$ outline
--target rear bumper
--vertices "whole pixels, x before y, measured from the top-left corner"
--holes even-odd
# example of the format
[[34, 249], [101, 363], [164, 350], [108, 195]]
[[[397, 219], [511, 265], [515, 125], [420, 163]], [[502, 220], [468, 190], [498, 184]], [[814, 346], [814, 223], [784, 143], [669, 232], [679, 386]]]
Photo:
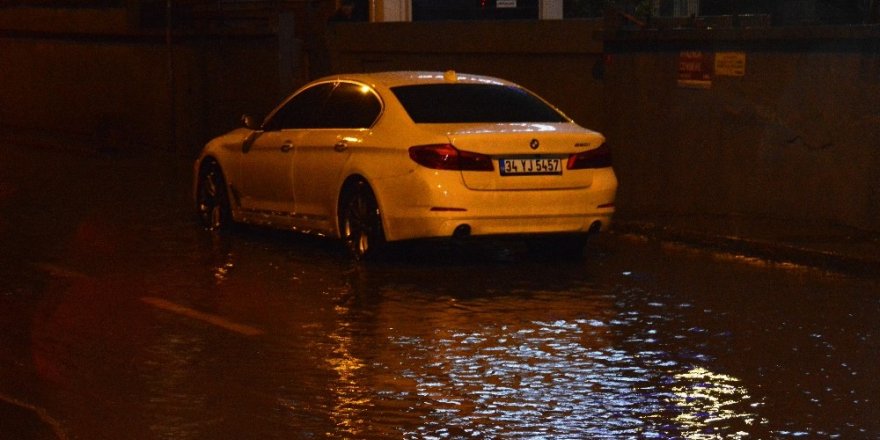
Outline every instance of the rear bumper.
[[514, 235], [534, 235], [595, 232], [597, 230], [606, 230], [611, 223], [612, 213], [602, 215], [595, 215], [583, 216], [577, 215], [565, 216], [518, 218], [459, 217], [453, 218], [403, 218], [389, 219], [389, 223], [393, 224], [393, 233], [388, 236], [389, 241], [419, 238], [465, 236]]
[[[584, 233], [607, 230], [612, 220], [617, 186], [617, 181], [612, 169], [596, 170], [592, 186], [585, 188], [535, 191], [475, 191], [464, 188], [459, 181], [438, 184], [436, 175], [431, 177], [432, 186], [425, 185], [417, 193], [427, 195], [417, 200], [408, 199], [401, 194], [395, 197], [393, 190], [379, 194], [386, 237], [389, 241], [424, 238], [452, 237], [465, 231], [472, 236]], [[412, 195], [412, 182], [408, 182], [407, 194]]]

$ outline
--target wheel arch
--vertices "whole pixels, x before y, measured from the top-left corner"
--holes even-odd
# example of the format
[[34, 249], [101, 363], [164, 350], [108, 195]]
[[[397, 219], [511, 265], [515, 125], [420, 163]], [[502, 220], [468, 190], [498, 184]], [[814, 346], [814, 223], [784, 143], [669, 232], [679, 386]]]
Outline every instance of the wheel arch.
[[[203, 225], [210, 230], [228, 231], [233, 225], [235, 221], [233, 213], [231, 192], [224, 169], [218, 160], [209, 156], [204, 156], [197, 160], [194, 165], [193, 201], [195, 209], [198, 214]], [[212, 183], [207, 187], [209, 181]]]
[[[355, 173], [348, 176], [341, 185], [339, 190], [335, 207], [335, 226], [337, 238], [343, 238], [342, 223], [343, 208], [353, 193], [356, 186], [360, 184], [365, 185], [372, 193], [378, 206], [380, 213], [384, 212], [383, 209], [383, 204], [381, 199], [375, 188], [366, 177], [359, 173]], [[385, 216], [381, 214], [380, 218], [383, 224], [383, 229], [387, 227]]]
[[220, 173], [224, 182], [228, 187], [228, 180], [224, 169], [219, 160], [212, 155], [205, 155], [197, 160], [194, 167], [194, 178], [192, 190], [194, 202], [197, 198], [199, 188], [202, 182], [202, 178], [208, 166], [216, 166]]
[[225, 187], [226, 196], [229, 202], [232, 215], [234, 219], [238, 219], [238, 211], [239, 201], [237, 195], [234, 190], [233, 184], [229, 179], [226, 168], [221, 160], [213, 154], [207, 154], [197, 160], [194, 167], [195, 177], [192, 189], [193, 195], [193, 202], [198, 204], [198, 193], [202, 180], [202, 175], [209, 166], [214, 166], [219, 172]]

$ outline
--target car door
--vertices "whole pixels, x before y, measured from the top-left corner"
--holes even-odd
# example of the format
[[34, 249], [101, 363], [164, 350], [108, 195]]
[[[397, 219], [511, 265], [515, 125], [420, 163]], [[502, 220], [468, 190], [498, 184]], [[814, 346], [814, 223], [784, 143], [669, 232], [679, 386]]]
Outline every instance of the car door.
[[243, 145], [238, 191], [242, 208], [251, 212], [289, 216], [295, 212], [294, 167], [296, 152], [295, 146], [308, 130], [314, 127], [320, 110], [332, 90], [332, 84], [318, 84], [295, 94], [272, 112], [252, 141]]
[[365, 160], [369, 160], [369, 152], [364, 149], [369, 137], [369, 130], [382, 112], [382, 102], [372, 88], [360, 83], [343, 81], [335, 84], [331, 93], [320, 113], [317, 124], [320, 128], [306, 132], [297, 145], [296, 160], [294, 167], [294, 184], [298, 214], [319, 220], [325, 228], [332, 224], [332, 216], [348, 160], [356, 150]]

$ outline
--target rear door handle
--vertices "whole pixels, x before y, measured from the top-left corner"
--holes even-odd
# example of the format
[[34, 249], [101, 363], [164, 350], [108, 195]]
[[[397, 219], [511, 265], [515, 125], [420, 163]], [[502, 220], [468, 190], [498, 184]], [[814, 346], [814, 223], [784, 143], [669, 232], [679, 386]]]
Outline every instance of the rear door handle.
[[334, 146], [334, 150], [338, 152], [344, 152], [348, 147], [347, 142], [344, 140], [339, 140]]
[[290, 152], [293, 148], [293, 146], [291, 142], [285, 142], [281, 147], [281, 152], [286, 153]]

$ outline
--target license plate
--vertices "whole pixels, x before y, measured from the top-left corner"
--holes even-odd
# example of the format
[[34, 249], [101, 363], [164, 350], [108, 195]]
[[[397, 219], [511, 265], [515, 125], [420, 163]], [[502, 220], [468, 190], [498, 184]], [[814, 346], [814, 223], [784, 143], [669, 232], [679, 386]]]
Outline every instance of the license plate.
[[561, 160], [557, 158], [504, 158], [499, 160], [499, 165], [501, 176], [516, 175], [557, 175], [562, 174]]

